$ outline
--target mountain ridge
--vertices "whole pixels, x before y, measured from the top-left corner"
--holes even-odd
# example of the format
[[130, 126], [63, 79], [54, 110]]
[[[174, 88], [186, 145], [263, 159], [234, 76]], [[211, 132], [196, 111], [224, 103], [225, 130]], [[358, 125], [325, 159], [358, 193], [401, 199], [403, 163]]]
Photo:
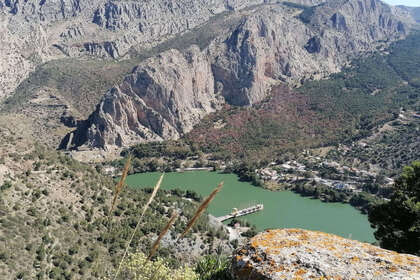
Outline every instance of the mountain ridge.
[[[282, 83], [294, 87], [309, 79], [320, 79], [338, 71], [354, 57], [371, 53], [378, 48], [383, 52], [391, 41], [400, 39], [410, 32], [410, 21], [401, 21], [403, 15], [379, 1], [340, 1], [340, 6], [335, 2], [301, 0], [289, 2], [236, 0], [232, 1], [187, 1], [187, 5], [192, 5], [205, 14], [200, 18], [189, 18], [188, 13], [183, 14], [181, 5], [169, 6], [169, 2], [121, 1], [106, 1], [82, 2], [62, 1], [58, 4], [53, 2], [11, 1], [0, 7], [4, 40], [0, 45], [0, 49], [7, 49], [8, 55], [0, 70], [1, 89], [11, 95], [3, 104], [2, 113], [21, 112], [35, 123], [41, 133], [34, 136], [52, 147], [76, 149], [118, 148], [142, 141], [176, 139], [185, 134], [207, 114], [216, 111], [225, 103], [237, 106], [251, 106], [267, 97], [272, 87]], [[179, 61], [188, 61], [188, 52], [196, 52], [202, 59], [203, 71], [209, 74], [200, 83], [210, 85], [204, 90], [193, 90], [193, 84], [198, 78], [190, 78], [188, 95], [191, 103], [178, 102], [171, 110], [168, 99], [159, 100], [167, 105], [160, 109], [146, 102], [146, 111], [153, 112], [149, 117], [139, 117], [129, 125], [114, 121], [110, 115], [102, 114], [95, 108], [105, 108], [99, 103], [110, 99], [110, 92], [124, 84], [135, 68], [145, 73], [159, 68], [152, 64], [170, 60], [172, 49], [178, 49], [174, 54]], [[180, 86], [165, 84], [165, 79], [151, 81], [161, 90], [179, 94]], [[141, 24], [144, 20], [156, 18], [159, 13], [173, 15], [153, 24]], [[210, 91], [207, 95], [207, 106], [200, 105], [200, 93]], [[191, 71], [175, 65], [169, 71], [187, 72]], [[38, 48], [33, 48], [31, 42], [42, 38]], [[101, 133], [99, 123], [107, 124], [107, 128]], [[164, 67], [159, 67], [161, 78], [166, 75]], [[148, 88], [149, 98], [158, 93]], [[148, 138], [135, 131], [148, 131]], [[160, 10], [153, 14], [153, 5], [158, 5]], [[190, 20], [189, 24], [179, 24], [183, 19]], [[76, 126], [80, 127], [72, 134], [67, 134]], [[158, 25], [160, 33], [151, 34]], [[193, 45], [199, 45], [200, 51], [194, 50]], [[159, 34], [161, 40], [152, 39]], [[29, 39], [19, 38], [30, 34]]]
[[[188, 90], [185, 79], [179, 79], [180, 86], [186, 90], [177, 89], [174, 83], [149, 78], [158, 75], [162, 77], [171, 75], [171, 71], [183, 73], [188, 72], [191, 68], [174, 65], [178, 70], [154, 68], [148, 79], [135, 80], [128, 78], [120, 85], [108, 91], [101, 103], [85, 125], [75, 132], [74, 143], [66, 143], [68, 147], [85, 143], [87, 147], [107, 149], [113, 147], [125, 147], [141, 141], [176, 139], [191, 129], [200, 120], [193, 116], [194, 106], [180, 103], [174, 107], [170, 103], [172, 99], [161, 99], [159, 94], [178, 96], [189, 94], [183, 100], [193, 100], [194, 104], [200, 101], [200, 94], [210, 96], [215, 108], [199, 105], [200, 117], [208, 114], [225, 102], [237, 106], [248, 106], [261, 101], [268, 95], [271, 87], [279, 83], [296, 84], [308, 79], [319, 79], [339, 71], [352, 57], [386, 47], [385, 41], [391, 41], [404, 37], [408, 27], [392, 14], [391, 8], [378, 1], [366, 1], [362, 2], [350, 1], [326, 2], [321, 5], [302, 9], [280, 4], [268, 4], [243, 11], [243, 19], [226, 34], [213, 40], [207, 48], [201, 51], [204, 58], [204, 69], [209, 69], [206, 83], [215, 85], [203, 90]], [[121, 121], [118, 117], [113, 122], [113, 116], [102, 110], [104, 104], [108, 104], [108, 108], [113, 101], [126, 115], [137, 116], [137, 119]], [[188, 57], [190, 52], [198, 51], [192, 47], [184, 53], [176, 53], [166, 52], [157, 57], [162, 66], [166, 57]], [[164, 106], [153, 104], [142, 99], [143, 95], [131, 89], [142, 87], [158, 102], [166, 102]], [[151, 58], [135, 67], [138, 72], [148, 72], [147, 68], [156, 63], [156, 58]], [[130, 109], [138, 106], [145, 103], [147, 107], [140, 110], [153, 112], [149, 116], [139, 115], [139, 111]], [[190, 111], [190, 118], [178, 115], [177, 111]], [[124, 100], [125, 106], [118, 105], [118, 99]], [[122, 86], [128, 90], [124, 96], [124, 91], [118, 90]], [[178, 123], [192, 123], [184, 127]], [[221, 103], [217, 96], [222, 96]], [[128, 79], [133, 82], [127, 84]], [[169, 118], [168, 107], [171, 112]]]

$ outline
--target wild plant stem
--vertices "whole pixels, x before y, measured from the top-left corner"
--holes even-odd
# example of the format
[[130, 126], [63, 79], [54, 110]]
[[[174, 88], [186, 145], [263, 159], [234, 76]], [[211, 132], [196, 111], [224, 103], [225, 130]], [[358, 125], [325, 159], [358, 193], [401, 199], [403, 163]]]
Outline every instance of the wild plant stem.
[[155, 254], [160, 242], [164, 236], [169, 230], [176, 220], [178, 216], [178, 214], [174, 211], [172, 214], [170, 219], [166, 226], [163, 229], [154, 243], [151, 249], [147, 260], [151, 260], [151, 259], [153, 256]]
[[211, 202], [219, 191], [220, 191], [223, 186], [224, 182], [221, 182], [212, 192], [202, 203], [198, 208], [194, 215], [190, 220], [187, 225], [185, 230], [184, 231], [180, 236], [177, 241], [177, 242], [185, 236], [193, 226], [201, 215]]
[[164, 175], [164, 172], [159, 179], [149, 199], [145, 205], [144, 204], [143, 210], [138, 220], [135, 228], [133, 231], [131, 236], [126, 245], [124, 253], [122, 258], [120, 262], [116, 273], [114, 277], [114, 280], [116, 280], [120, 272], [124, 260], [128, 253], [129, 247], [140, 225], [141, 224], [146, 211], [150, 205], [159, 189], [163, 179]]

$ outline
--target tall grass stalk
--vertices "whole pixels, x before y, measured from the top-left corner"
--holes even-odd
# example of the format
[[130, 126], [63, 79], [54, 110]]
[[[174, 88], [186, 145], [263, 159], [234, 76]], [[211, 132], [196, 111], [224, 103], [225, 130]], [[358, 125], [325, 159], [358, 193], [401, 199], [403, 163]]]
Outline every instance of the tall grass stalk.
[[220, 191], [223, 186], [224, 182], [221, 182], [212, 192], [203, 202], [199, 207], [192, 218], [190, 220], [187, 225], [185, 230], [184, 231], [180, 236], [177, 241], [178, 241], [184, 237], [189, 231], [193, 226], [201, 215], [211, 202], [219, 191]]
[[153, 244], [151, 249], [147, 260], [151, 260], [151, 259], [156, 252], [160, 242], [164, 236], [168, 231], [170, 228], [174, 223], [178, 217], [178, 214], [174, 211], [171, 216], [170, 220], [169, 221], [165, 227], [161, 232], [159, 236]]
[[128, 156], [128, 157], [123, 170], [122, 175], [118, 183], [115, 188], [114, 196], [112, 202], [110, 210], [108, 214], [108, 220], [110, 220], [111, 216], [112, 213], [115, 207], [116, 201], [123, 188], [124, 187], [126, 178], [131, 165], [131, 156]]
[[164, 175], [164, 173], [163, 173], [156, 184], [150, 197], [146, 204], [144, 205], [143, 210], [137, 222], [135, 229], [134, 229], [130, 238], [127, 242], [123, 256], [119, 264], [118, 268], [114, 277], [114, 280], [117, 279], [118, 276], [125, 258], [127, 255], [129, 247], [139, 227], [139, 226], [142, 222], [144, 216], [147, 210], [157, 193], [161, 185]]

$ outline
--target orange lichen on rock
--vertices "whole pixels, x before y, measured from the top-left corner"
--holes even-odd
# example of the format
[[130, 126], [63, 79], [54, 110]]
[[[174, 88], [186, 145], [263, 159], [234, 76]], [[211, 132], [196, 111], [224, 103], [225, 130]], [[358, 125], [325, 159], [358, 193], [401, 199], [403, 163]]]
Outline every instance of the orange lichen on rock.
[[301, 268], [302, 269], [300, 269], [295, 272], [295, 276], [300, 276], [306, 274], [307, 271], [306, 270]]
[[399, 269], [395, 266], [391, 266], [387, 267], [388, 271], [393, 272], [399, 271], [397, 270]]
[[355, 263], [360, 262], [360, 258], [359, 258], [355, 256], [351, 258], [350, 261], [351, 263]]
[[396, 264], [402, 265], [404, 263], [403, 258], [400, 258], [402, 257], [398, 255], [393, 257], [393, 262]]
[[284, 271], [285, 269], [286, 268], [282, 265], [278, 266], [277, 266], [275, 270], [277, 272]]
[[278, 230], [270, 230], [259, 234], [253, 238], [241, 249], [236, 252], [244, 258], [233, 258], [233, 272], [238, 280], [256, 280], [305, 279], [344, 280], [357, 279], [379, 279], [390, 280], [411, 279], [415, 280], [420, 279], [420, 258], [415, 256], [400, 254], [367, 244], [333, 235], [320, 232], [297, 229], [282, 229]]

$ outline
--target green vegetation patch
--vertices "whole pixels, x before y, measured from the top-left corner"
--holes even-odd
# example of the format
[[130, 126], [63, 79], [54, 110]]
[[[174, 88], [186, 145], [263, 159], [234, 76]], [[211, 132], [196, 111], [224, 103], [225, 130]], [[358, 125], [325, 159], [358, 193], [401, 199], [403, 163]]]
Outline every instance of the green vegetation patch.
[[369, 214], [369, 220], [376, 229], [375, 236], [380, 242], [381, 247], [399, 252], [413, 254], [420, 256], [420, 245], [419, 241], [420, 231], [420, 161], [415, 161], [410, 165], [405, 167], [401, 175], [396, 181], [394, 194], [389, 202], [375, 206]]
[[40, 89], [44, 88], [53, 89], [52, 94], [56, 94], [60, 96], [76, 109], [82, 116], [87, 118], [89, 113], [93, 111], [105, 91], [121, 80], [135, 66], [137, 61], [113, 61], [69, 58], [51, 61], [37, 67], [18, 87], [13, 95], [6, 100], [4, 109], [9, 111], [16, 110], [20, 110], [22, 105], [26, 104], [34, 95]]
[[[11, 161], [28, 169], [21, 172], [16, 171], [15, 175], [1, 185], [0, 198], [0, 229], [2, 233], [0, 240], [8, 243], [7, 247], [0, 248], [0, 275], [4, 275], [8, 280], [18, 277], [26, 279], [100, 279], [115, 272], [123, 254], [128, 240], [136, 226], [141, 210], [151, 195], [152, 189], [138, 189], [124, 188], [120, 194], [114, 209], [109, 217], [110, 207], [115, 183], [112, 179], [103, 176], [90, 166], [80, 163], [61, 153], [50, 151], [38, 145], [17, 157], [12, 153], [4, 158], [8, 166]], [[177, 269], [183, 261], [179, 257], [179, 246], [184, 250], [188, 248], [199, 256], [205, 251], [210, 254], [216, 251], [216, 244], [228, 244], [226, 233], [222, 230], [217, 230], [209, 225], [207, 215], [201, 216], [183, 241], [182, 245], [176, 245], [175, 240], [184, 229], [187, 221], [193, 217], [201, 197], [193, 192], [159, 190], [148, 209], [129, 247], [129, 253], [149, 252], [152, 242], [165, 226], [173, 210], [179, 211], [180, 215], [178, 222], [170, 229], [156, 256], [165, 259], [171, 269]]]
[[373, 128], [397, 117], [401, 107], [418, 111], [420, 91], [416, 84], [420, 76], [417, 72], [420, 67], [420, 33], [414, 33], [405, 40], [393, 44], [390, 48], [390, 54], [385, 56], [377, 54], [364, 58], [354, 60], [351, 66], [325, 80], [306, 82], [302, 87], [293, 91], [283, 87], [274, 88], [270, 97], [266, 100], [249, 108], [226, 107], [223, 111], [208, 116], [186, 136], [188, 142], [196, 144], [205, 152], [210, 152], [226, 159], [233, 158], [249, 159], [258, 161], [262, 159], [275, 159], [285, 152], [295, 152], [303, 149], [349, 142], [370, 135]]

